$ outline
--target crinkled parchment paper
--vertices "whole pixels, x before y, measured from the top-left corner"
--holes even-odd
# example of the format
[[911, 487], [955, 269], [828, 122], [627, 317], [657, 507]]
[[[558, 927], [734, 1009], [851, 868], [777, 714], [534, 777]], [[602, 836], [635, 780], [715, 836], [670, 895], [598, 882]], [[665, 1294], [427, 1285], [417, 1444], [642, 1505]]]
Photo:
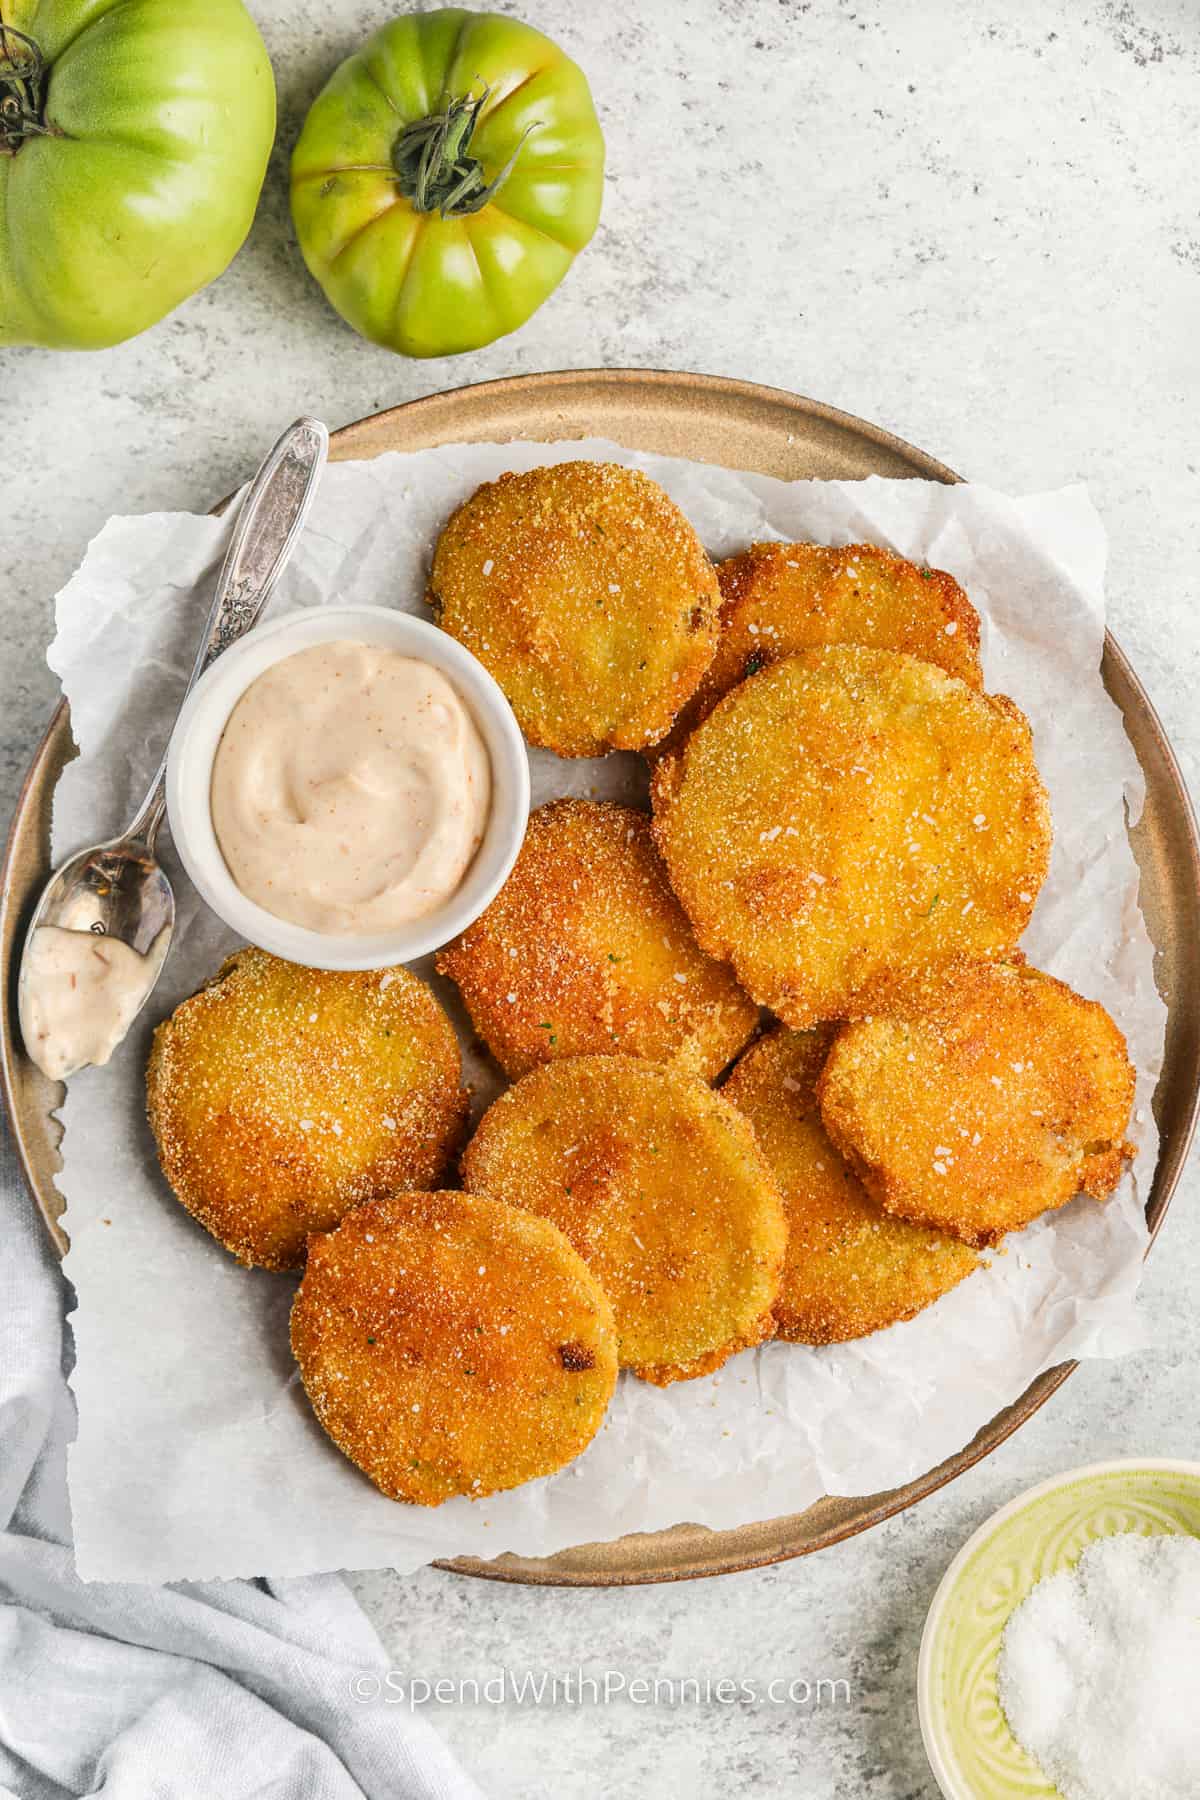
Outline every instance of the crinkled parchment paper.
[[[989, 1265], [917, 1319], [855, 1344], [816, 1350], [774, 1344], [736, 1357], [716, 1376], [660, 1390], [625, 1377], [594, 1445], [566, 1472], [490, 1500], [425, 1510], [388, 1502], [328, 1444], [312, 1418], [287, 1349], [293, 1279], [238, 1267], [176, 1204], [159, 1175], [144, 1113], [142, 1073], [152, 1026], [213, 972], [233, 942], [171, 864], [180, 906], [176, 942], [147, 1014], [110, 1065], [74, 1078], [63, 1110], [68, 1273], [77, 1290], [75, 1391], [80, 1422], [69, 1473], [79, 1568], [88, 1579], [150, 1581], [392, 1565], [406, 1569], [445, 1554], [551, 1553], [563, 1546], [690, 1521], [723, 1528], [799, 1510], [822, 1493], [875, 1492], [909, 1480], [956, 1450], [1040, 1371], [1068, 1357], [1120, 1356], [1142, 1341], [1133, 1305], [1146, 1238], [1142, 1212], [1158, 1148], [1148, 1102], [1160, 1067], [1164, 1022], [1124, 824], [1142, 809], [1143, 777], [1098, 673], [1104, 624], [1102, 526], [1081, 488], [1014, 502], [985, 488], [906, 482], [791, 483], [586, 443], [456, 447], [329, 467], [313, 517], [271, 612], [346, 600], [420, 609], [425, 563], [439, 525], [476, 484], [506, 469], [584, 456], [641, 465], [679, 501], [715, 557], [763, 537], [876, 542], [953, 571], [984, 618], [987, 686], [1013, 695], [1031, 718], [1056, 825], [1052, 871], [1024, 945], [1032, 959], [1104, 1002], [1125, 1030], [1140, 1073], [1136, 1165], [1108, 1206], [1081, 1200], [1011, 1240]], [[111, 519], [58, 599], [52, 666], [61, 676], [81, 754], [62, 776], [54, 808], [53, 860], [122, 826], [161, 752], [201, 626], [229, 524], [187, 514]], [[573, 764], [535, 753], [535, 801], [563, 791], [643, 798], [646, 778], [634, 757]], [[495, 1078], [478, 1065], [468, 1069], [482, 1103]]]

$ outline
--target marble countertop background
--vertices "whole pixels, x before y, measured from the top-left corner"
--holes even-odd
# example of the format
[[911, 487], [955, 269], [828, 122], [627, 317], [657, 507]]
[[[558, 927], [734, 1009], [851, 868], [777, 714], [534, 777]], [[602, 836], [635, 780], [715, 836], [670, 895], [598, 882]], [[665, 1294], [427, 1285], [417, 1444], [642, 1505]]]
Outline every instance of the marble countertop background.
[[[281, 98], [279, 145], [252, 237], [225, 278], [140, 339], [102, 355], [2, 352], [5, 649], [0, 656], [0, 811], [5, 817], [56, 694], [43, 659], [53, 595], [111, 512], [206, 506], [245, 477], [283, 423], [303, 409], [337, 424], [423, 393], [505, 374], [601, 364], [696, 369], [767, 382], [821, 398], [894, 429], [964, 473], [1016, 493], [1085, 479], [1111, 532], [1111, 626], [1147, 685], [1195, 790], [1200, 772], [1200, 566], [1195, 541], [1200, 512], [1200, 10], [1189, 0], [733, 0], [521, 0], [519, 12], [563, 41], [589, 73], [609, 140], [610, 172], [601, 230], [564, 285], [522, 332], [474, 356], [418, 364], [364, 345], [330, 311], [304, 270], [287, 223], [285, 159], [309, 100], [337, 60], [395, 8], [393, 0], [250, 0], [275, 63]], [[486, 1791], [504, 1800], [634, 1794], [645, 1800], [752, 1794], [911, 1800], [934, 1795], [915, 1724], [914, 1669], [923, 1615], [946, 1561], [989, 1511], [1025, 1486], [1079, 1461], [1135, 1454], [1198, 1455], [1198, 1172], [1194, 1166], [1178, 1193], [1143, 1289], [1154, 1347], [1121, 1365], [1089, 1365], [1002, 1450], [948, 1489], [868, 1535], [796, 1564], [704, 1583], [626, 1591], [556, 1592], [469, 1582], [440, 1573], [354, 1580], [404, 1674], [490, 1677], [497, 1669], [849, 1683], [820, 1706], [466, 1704], [428, 1709]]]

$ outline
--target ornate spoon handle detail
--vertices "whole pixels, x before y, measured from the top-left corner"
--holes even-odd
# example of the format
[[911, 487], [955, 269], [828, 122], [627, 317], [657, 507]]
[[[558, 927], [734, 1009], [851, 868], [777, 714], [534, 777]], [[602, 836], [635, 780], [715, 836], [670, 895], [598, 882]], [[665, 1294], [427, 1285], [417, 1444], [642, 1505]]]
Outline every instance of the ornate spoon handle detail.
[[[328, 430], [322, 422], [303, 416], [288, 427], [268, 454], [247, 491], [216, 584], [214, 601], [184, 696], [213, 662], [257, 622], [301, 531], [310, 508], [328, 452]], [[164, 809], [165, 752], [149, 790], [125, 836], [145, 843], [152, 852]]]

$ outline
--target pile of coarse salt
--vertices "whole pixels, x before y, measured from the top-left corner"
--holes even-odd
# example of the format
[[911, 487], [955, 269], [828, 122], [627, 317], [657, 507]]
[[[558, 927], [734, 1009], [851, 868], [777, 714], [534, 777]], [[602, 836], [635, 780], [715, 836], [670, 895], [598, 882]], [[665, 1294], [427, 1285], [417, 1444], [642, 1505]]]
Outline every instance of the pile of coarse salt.
[[1132, 1532], [1096, 1540], [1087, 1547], [1074, 1567], [1041, 1580], [1011, 1616], [1003, 1636], [998, 1674], [1000, 1701], [1013, 1735], [1067, 1800], [1195, 1800], [1200, 1793], [1200, 1541], [1185, 1535], [1145, 1536]]

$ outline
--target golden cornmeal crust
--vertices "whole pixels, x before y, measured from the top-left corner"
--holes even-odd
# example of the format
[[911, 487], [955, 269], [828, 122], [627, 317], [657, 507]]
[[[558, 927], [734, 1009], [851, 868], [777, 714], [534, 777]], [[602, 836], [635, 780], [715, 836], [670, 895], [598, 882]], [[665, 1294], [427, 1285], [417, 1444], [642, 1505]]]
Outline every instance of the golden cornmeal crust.
[[941, 1227], [973, 1245], [989, 1245], [1081, 1192], [1101, 1200], [1115, 1188], [1131, 1149], [1125, 1140], [1136, 1083], [1123, 1036], [1104, 1008], [1044, 973], [1023, 965], [983, 964], [963, 970], [915, 1013], [848, 1024], [836, 1038], [817, 1089], [822, 1117], [830, 1136], [857, 1169], [869, 1190], [888, 1212]]
[[624, 1052], [685, 1067], [711, 1081], [733, 1059], [757, 1025], [758, 1008], [740, 989], [731, 969], [701, 951], [666, 877], [646, 815], [624, 805], [562, 798], [534, 810], [515, 867], [495, 901], [437, 960], [438, 969], [457, 983], [477, 1031], [511, 1080], [542, 1063], [573, 1055]]
[[554, 1225], [488, 1197], [443, 1193], [400, 1193], [356, 1207], [332, 1233], [311, 1238], [305, 1271], [291, 1313], [291, 1345], [316, 1416], [331, 1439], [387, 1496], [433, 1507], [456, 1495], [481, 1497], [552, 1473], [583, 1452], [601, 1424], [618, 1373], [612, 1308], [595, 1278]]
[[675, 748], [735, 684], [788, 655], [825, 645], [845, 643], [905, 653], [934, 664], [976, 688], [982, 687], [979, 616], [959, 584], [945, 571], [914, 564], [885, 549], [862, 543], [836, 549], [809, 543], [762, 542], [719, 564], [717, 572], [722, 596], [716, 652], [693, 699], [679, 716], [667, 742]]
[[660, 740], [695, 689], [714, 651], [719, 594], [716, 573], [690, 523], [659, 486], [639, 471], [618, 465], [575, 461], [506, 475], [482, 487], [451, 516], [436, 546], [427, 596], [440, 625], [481, 659], [503, 689], [528, 740], [568, 757], [595, 756], [613, 748], [642, 749]]
[[770, 1336], [786, 1242], [786, 1224], [777, 1187], [748, 1123], [731, 1104], [693, 1075], [622, 1055], [555, 1061], [529, 1074], [492, 1104], [463, 1156], [462, 1173], [466, 1190], [487, 1192], [549, 1219], [562, 1228], [600, 1281], [613, 1303], [621, 1365], [660, 1385], [709, 1373], [738, 1351]]
[[429, 988], [404, 968], [362, 972], [323, 972], [282, 961], [254, 947], [230, 956], [213, 982], [179, 1006], [156, 1031], [147, 1072], [148, 1111], [164, 1174], [179, 1200], [240, 1262], [272, 1269], [298, 1268], [304, 1260], [306, 1234], [333, 1226], [349, 1208], [379, 1195], [440, 1180], [461, 1140], [467, 1109], [458, 1043], [449, 1021]]
[[1010, 699], [983, 694], [911, 655], [837, 645], [788, 657], [732, 689], [676, 755], [661, 759], [652, 782], [655, 839], [702, 948], [731, 962], [745, 990], [795, 1028], [902, 1007], [907, 994], [963, 959], [1006, 955], [1026, 925], [1048, 866], [1051, 831], [1047, 798], [1035, 766], [1029, 724]]
[[776, 1336], [789, 1341], [819, 1345], [855, 1339], [915, 1316], [971, 1273], [978, 1263], [974, 1252], [952, 1236], [885, 1215], [826, 1136], [814, 1091], [833, 1035], [830, 1026], [803, 1033], [777, 1026], [742, 1055], [721, 1091], [749, 1120], [782, 1192], [789, 1232], [781, 1291], [775, 1306]]

